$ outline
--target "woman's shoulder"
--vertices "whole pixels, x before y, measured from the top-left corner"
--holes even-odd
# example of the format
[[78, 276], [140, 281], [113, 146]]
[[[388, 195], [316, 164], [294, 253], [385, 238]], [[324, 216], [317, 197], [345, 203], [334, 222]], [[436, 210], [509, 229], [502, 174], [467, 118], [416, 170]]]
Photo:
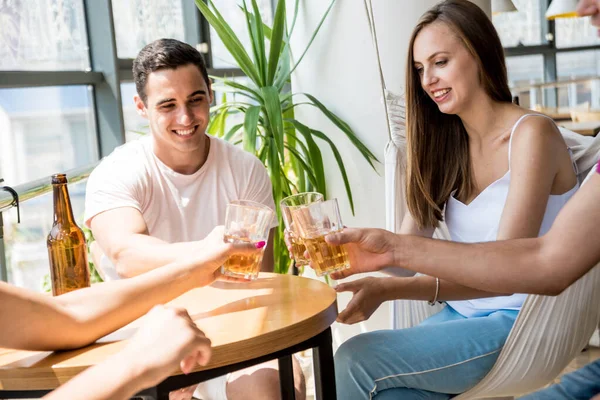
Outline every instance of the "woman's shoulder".
[[524, 148], [524, 150], [541, 147], [560, 148], [566, 149], [566, 145], [558, 127], [553, 119], [543, 114], [523, 110], [521, 114], [517, 116], [516, 121], [511, 133], [511, 145], [513, 152], [519, 148]]
[[533, 173], [538, 174], [544, 171], [550, 173], [554, 173], [563, 168], [571, 168], [569, 152], [567, 145], [555, 122], [550, 118], [541, 114], [529, 113], [533, 115], [528, 115], [524, 113], [520, 121], [514, 128], [510, 139], [509, 156], [510, 169], [516, 172], [519, 171], [525, 174]]

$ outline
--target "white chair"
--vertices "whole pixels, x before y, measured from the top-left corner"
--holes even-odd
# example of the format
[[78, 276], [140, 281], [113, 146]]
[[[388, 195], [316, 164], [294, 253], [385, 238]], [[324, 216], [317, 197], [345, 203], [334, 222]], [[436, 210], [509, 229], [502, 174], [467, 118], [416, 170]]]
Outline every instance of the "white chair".
[[[526, 300], [500, 354], [496, 363], [488, 375], [473, 388], [454, 398], [461, 399], [511, 397], [536, 390], [553, 380], [586, 345], [600, 320], [600, 266], [597, 266], [560, 295], [555, 297], [529, 295]], [[379, 57], [371, 0], [364, 0], [374, 43], [376, 49], [390, 137], [385, 152], [386, 211], [386, 228], [398, 233], [406, 208], [404, 186], [406, 150], [404, 98], [391, 92], [386, 89]], [[585, 177], [600, 156], [600, 138], [585, 137], [561, 128], [561, 132], [572, 151], [580, 173], [579, 178]], [[399, 300], [392, 307], [392, 324], [394, 328], [405, 328], [413, 326], [440, 310], [442, 306], [431, 307], [426, 302]], [[439, 239], [450, 239], [447, 229], [443, 223], [433, 236]], [[598, 243], [581, 243], [582, 247]]]

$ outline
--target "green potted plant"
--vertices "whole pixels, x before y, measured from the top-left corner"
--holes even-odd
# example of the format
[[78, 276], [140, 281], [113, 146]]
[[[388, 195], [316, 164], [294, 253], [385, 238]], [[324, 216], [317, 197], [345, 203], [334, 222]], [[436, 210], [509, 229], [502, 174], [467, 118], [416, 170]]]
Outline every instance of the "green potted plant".
[[[290, 54], [290, 38], [293, 33], [300, 0], [296, 0], [291, 25], [288, 30], [286, 19], [286, 0], [278, 0], [271, 28], [264, 24], [256, 0], [249, 0], [251, 10], [244, 0], [241, 6], [246, 22], [251, 45], [251, 56], [211, 0], [195, 0], [197, 7], [216, 32], [227, 49], [251, 83], [245, 85], [228, 78], [213, 77], [215, 91], [223, 92], [221, 104], [212, 108], [208, 132], [237, 144], [242, 144], [244, 149], [255, 154], [265, 165], [272, 181], [274, 198], [277, 209], [281, 199], [295, 192], [317, 191], [327, 196], [327, 189], [322, 154], [319, 143], [327, 145], [335, 158], [344, 183], [347, 197], [353, 214], [354, 207], [351, 189], [342, 157], [335, 144], [326, 133], [314, 129], [296, 119], [294, 111], [296, 107], [316, 107], [343, 132], [373, 169], [377, 158], [358, 138], [350, 126], [309, 93], [290, 93], [290, 76], [303, 59], [335, 2], [332, 0], [314, 32], [307, 46], [296, 63], [292, 65]], [[287, 251], [283, 238], [283, 226], [281, 212], [278, 208], [279, 229], [274, 239], [275, 272], [286, 273], [290, 265]], [[238, 118], [238, 123], [232, 124], [227, 124], [229, 117]], [[227, 94], [233, 95], [233, 100], [228, 100]]]

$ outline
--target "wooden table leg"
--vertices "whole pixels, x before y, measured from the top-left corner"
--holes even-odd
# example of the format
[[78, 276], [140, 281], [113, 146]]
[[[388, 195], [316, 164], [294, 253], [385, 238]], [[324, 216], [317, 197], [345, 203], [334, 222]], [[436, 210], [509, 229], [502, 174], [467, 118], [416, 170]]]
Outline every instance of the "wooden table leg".
[[317, 400], [336, 400], [336, 394], [335, 375], [331, 328], [329, 328], [319, 335], [318, 346], [313, 349], [313, 361], [315, 377], [315, 394]]
[[279, 368], [279, 372], [281, 395], [282, 400], [295, 400], [294, 376], [293, 372], [292, 355], [284, 356], [278, 359]]

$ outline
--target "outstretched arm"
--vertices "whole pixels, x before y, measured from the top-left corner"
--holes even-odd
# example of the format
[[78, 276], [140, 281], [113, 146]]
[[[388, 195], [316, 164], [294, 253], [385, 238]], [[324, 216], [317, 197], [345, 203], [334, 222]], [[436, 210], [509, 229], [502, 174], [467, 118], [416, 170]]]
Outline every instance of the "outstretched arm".
[[179, 367], [185, 373], [189, 373], [196, 364], [206, 365], [211, 355], [210, 342], [196, 326], [185, 310], [160, 307], [156, 307], [146, 316], [143, 324], [135, 335], [123, 350], [99, 364], [88, 369], [45, 397], [45, 399], [102, 400], [111, 400], [128, 399], [143, 389], [155, 385]]
[[203, 241], [199, 242], [194, 252], [185, 254], [186, 258], [134, 278], [105, 283], [72, 292], [56, 297], [50, 297], [0, 282], [0, 341], [0, 346], [28, 350], [53, 350], [75, 348], [86, 345], [134, 320], [150, 310], [154, 305], [167, 302], [193, 288], [210, 284], [216, 277], [220, 266], [231, 253], [247, 253], [259, 251], [251, 245], [235, 245], [223, 242], [223, 227], [218, 227]]
[[327, 236], [326, 240], [333, 244], [348, 244], [358, 267], [363, 264], [366, 268], [351, 269], [334, 275], [333, 279], [340, 279], [353, 273], [379, 270], [385, 266], [393, 265], [449, 280], [464, 285], [493, 292], [532, 293], [556, 296], [600, 262], [600, 191], [600, 174], [595, 174], [562, 209], [549, 232], [540, 238], [519, 239], [475, 244], [465, 244], [447, 241], [427, 239], [421, 237], [397, 235], [381, 229], [346, 229], [340, 233]]

